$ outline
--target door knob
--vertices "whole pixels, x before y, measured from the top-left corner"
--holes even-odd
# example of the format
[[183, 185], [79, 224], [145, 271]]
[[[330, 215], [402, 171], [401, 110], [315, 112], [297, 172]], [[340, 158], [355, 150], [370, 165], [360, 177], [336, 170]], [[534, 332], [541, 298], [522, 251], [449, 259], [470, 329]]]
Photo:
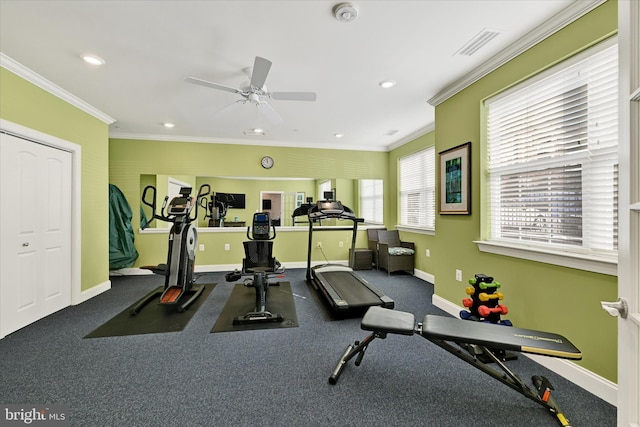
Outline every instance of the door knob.
[[26, 242], [22, 243], [23, 248], [24, 247], [28, 247], [29, 246], [29, 242]]
[[607, 302], [601, 301], [601, 307], [610, 315], [614, 317], [620, 316], [623, 319], [627, 317], [628, 309], [627, 301], [621, 298], [617, 298], [619, 299], [615, 302]]

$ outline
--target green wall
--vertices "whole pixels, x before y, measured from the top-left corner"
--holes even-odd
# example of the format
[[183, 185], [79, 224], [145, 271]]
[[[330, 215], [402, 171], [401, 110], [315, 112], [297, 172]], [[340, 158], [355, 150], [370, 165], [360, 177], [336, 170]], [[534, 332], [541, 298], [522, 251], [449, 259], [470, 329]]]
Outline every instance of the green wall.
[[87, 290], [108, 280], [108, 125], [44, 90], [39, 88], [0, 66], [0, 117], [4, 119], [76, 144], [81, 146], [82, 163], [81, 168], [81, 199], [82, 231], [81, 290]]
[[[472, 214], [467, 216], [436, 215], [436, 231], [434, 237], [404, 232], [404, 239], [416, 242], [418, 255], [417, 268], [435, 275], [435, 294], [460, 306], [465, 294], [466, 284], [455, 281], [455, 269], [462, 269], [465, 280], [478, 272], [490, 275], [501, 283], [509, 313], [507, 317], [518, 327], [553, 331], [567, 336], [582, 350], [584, 357], [578, 364], [603, 377], [615, 382], [617, 377], [617, 322], [600, 308], [600, 301], [615, 301], [617, 297], [617, 277], [480, 252], [473, 241], [480, 239], [480, 212], [481, 192], [480, 183], [481, 103], [483, 99], [506, 88], [615, 33], [617, 29], [617, 5], [615, 1], [609, 1], [483, 78], [436, 107], [435, 132], [393, 151], [390, 155], [390, 175], [393, 176], [397, 157], [434, 143], [437, 153], [468, 141], [472, 141]], [[431, 249], [431, 258], [425, 258], [425, 248]]]
[[[250, 221], [252, 214], [258, 205], [259, 191], [285, 189], [285, 182], [268, 178], [315, 178], [320, 180], [330, 178], [334, 180], [339, 197], [355, 198], [353, 184], [347, 184], [349, 179], [382, 179], [388, 182], [388, 153], [359, 151], [203, 143], [118, 139], [111, 139], [109, 143], [109, 182], [117, 186], [125, 195], [134, 212], [139, 212], [140, 200], [140, 177], [148, 175], [168, 175], [175, 176], [188, 175], [200, 177], [257, 177], [265, 180], [246, 183], [240, 180], [231, 180], [211, 178], [212, 191], [247, 193], [247, 210], [230, 210], [227, 216], [232, 218], [238, 216], [240, 220]], [[239, 265], [244, 256], [242, 241], [246, 240], [245, 229], [199, 233], [199, 243], [205, 245], [205, 252], [197, 252], [196, 265]], [[136, 265], [158, 264], [166, 258], [166, 234], [139, 234], [139, 216], [135, 214], [133, 220], [136, 247], [140, 255]], [[301, 231], [279, 233], [274, 248], [274, 254], [282, 262], [306, 262], [308, 236], [307, 227], [299, 227]], [[350, 231], [314, 233], [314, 241], [321, 241], [328, 260], [347, 260], [350, 243]], [[303, 191], [316, 200], [317, 180], [300, 184], [300, 188], [286, 188], [292, 191]], [[260, 159], [266, 154], [276, 160], [273, 169], [265, 170], [260, 165]], [[358, 247], [367, 247], [366, 233], [362, 230], [358, 236]], [[324, 260], [321, 251], [313, 245], [312, 260]], [[392, 207], [387, 194], [385, 198], [385, 216]], [[230, 250], [224, 250], [225, 244], [230, 244]], [[164, 194], [158, 192], [159, 203]], [[200, 179], [198, 184], [207, 180]]]

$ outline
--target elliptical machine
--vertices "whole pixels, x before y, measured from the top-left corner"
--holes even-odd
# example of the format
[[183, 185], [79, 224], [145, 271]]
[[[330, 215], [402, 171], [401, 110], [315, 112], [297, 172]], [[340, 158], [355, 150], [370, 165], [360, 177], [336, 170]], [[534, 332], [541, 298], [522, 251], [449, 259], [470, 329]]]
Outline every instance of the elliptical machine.
[[249, 241], [243, 242], [245, 253], [243, 261], [242, 271], [236, 270], [226, 274], [226, 282], [238, 281], [242, 276], [252, 276], [245, 279], [244, 286], [255, 288], [255, 310], [234, 318], [233, 325], [261, 322], [280, 322], [284, 320], [282, 315], [271, 313], [266, 307], [268, 290], [269, 286], [279, 286], [279, 282], [270, 282], [269, 278], [277, 275], [281, 276], [285, 269], [272, 254], [273, 248], [273, 240], [276, 236], [276, 231], [268, 212], [262, 212], [253, 214], [252, 227], [247, 227], [247, 237]]
[[[170, 196], [165, 196], [159, 215], [156, 211], [156, 189], [153, 185], [145, 187], [142, 199], [143, 203], [152, 209], [152, 218], [170, 222], [174, 225], [170, 228], [167, 263], [151, 267], [145, 267], [157, 274], [165, 276], [164, 288], [160, 290], [155, 290], [143, 298], [130, 312], [132, 316], [137, 314], [150, 302], [159, 297], [159, 304], [166, 306], [175, 306], [178, 312], [183, 312], [204, 292], [204, 286], [195, 286], [194, 272], [195, 256], [197, 245], [197, 228], [192, 222], [197, 220], [200, 203], [210, 192], [210, 187], [207, 183], [200, 187], [196, 198], [191, 196], [192, 187], [181, 187], [178, 196], [174, 197], [167, 203]], [[151, 202], [147, 197], [149, 192], [153, 193]], [[195, 205], [195, 216], [190, 216]]]

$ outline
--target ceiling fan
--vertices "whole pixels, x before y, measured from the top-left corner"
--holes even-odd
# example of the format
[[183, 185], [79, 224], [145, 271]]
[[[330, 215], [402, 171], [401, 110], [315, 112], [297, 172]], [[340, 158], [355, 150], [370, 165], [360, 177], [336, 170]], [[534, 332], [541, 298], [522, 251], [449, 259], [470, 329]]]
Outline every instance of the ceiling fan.
[[219, 116], [228, 112], [248, 102], [255, 105], [270, 122], [277, 124], [283, 122], [282, 118], [267, 101], [272, 100], [303, 101], [316, 101], [316, 94], [313, 92], [268, 92], [265, 83], [267, 77], [272, 63], [268, 60], [262, 57], [256, 56], [253, 67], [248, 74], [250, 74], [250, 81], [246, 87], [238, 88], [229, 87], [225, 85], [204, 80], [194, 77], [186, 77], [185, 81], [195, 84], [241, 95], [242, 98], [227, 106], [215, 114]]

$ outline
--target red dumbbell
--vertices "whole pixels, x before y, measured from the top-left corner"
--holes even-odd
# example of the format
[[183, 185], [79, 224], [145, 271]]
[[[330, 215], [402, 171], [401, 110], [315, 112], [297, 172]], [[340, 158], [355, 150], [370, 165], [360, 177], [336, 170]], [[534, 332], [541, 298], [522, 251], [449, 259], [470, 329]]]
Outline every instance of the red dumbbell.
[[468, 308], [469, 308], [473, 306], [473, 300], [469, 298], [466, 298], [462, 300], [463, 305]]
[[497, 307], [491, 308], [484, 306], [482, 306], [478, 307], [478, 313], [483, 317], [488, 317], [490, 314], [495, 313], [504, 315], [508, 313], [508, 310], [506, 306], [502, 305], [498, 305]]

